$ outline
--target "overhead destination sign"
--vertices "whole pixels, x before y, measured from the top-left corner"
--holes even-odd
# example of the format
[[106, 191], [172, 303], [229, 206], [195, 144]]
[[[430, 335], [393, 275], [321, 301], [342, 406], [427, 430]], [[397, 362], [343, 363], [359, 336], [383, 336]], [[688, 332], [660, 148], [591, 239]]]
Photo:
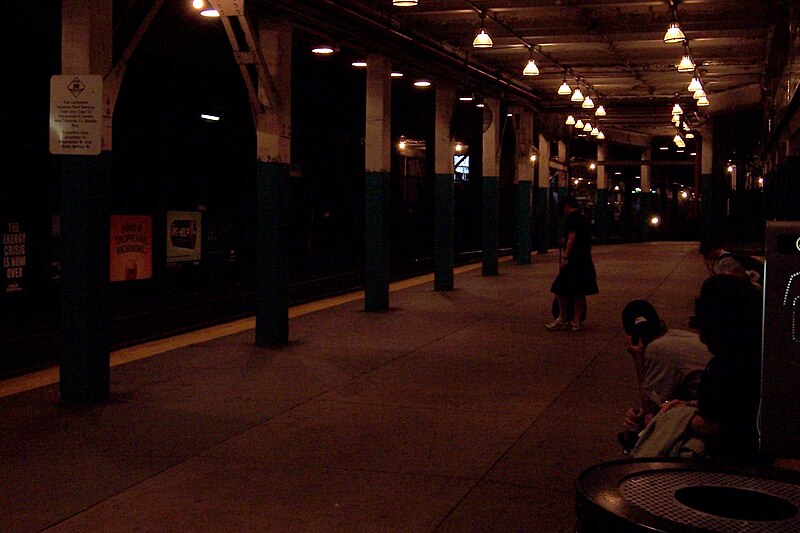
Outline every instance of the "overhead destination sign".
[[50, 96], [49, 147], [51, 154], [78, 155], [97, 155], [101, 152], [102, 96], [102, 77], [98, 75], [57, 75], [51, 77]]

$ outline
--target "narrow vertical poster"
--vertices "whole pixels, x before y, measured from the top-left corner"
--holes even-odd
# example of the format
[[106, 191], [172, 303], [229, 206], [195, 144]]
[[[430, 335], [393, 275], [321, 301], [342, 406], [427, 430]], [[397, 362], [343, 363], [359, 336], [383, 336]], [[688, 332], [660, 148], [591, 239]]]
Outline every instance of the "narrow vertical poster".
[[27, 263], [27, 234], [23, 229], [19, 221], [8, 221], [3, 224], [2, 231], [2, 235], [3, 251], [2, 255], [3, 277], [3, 289], [4, 293], [16, 293], [24, 291], [24, 283], [25, 271]]

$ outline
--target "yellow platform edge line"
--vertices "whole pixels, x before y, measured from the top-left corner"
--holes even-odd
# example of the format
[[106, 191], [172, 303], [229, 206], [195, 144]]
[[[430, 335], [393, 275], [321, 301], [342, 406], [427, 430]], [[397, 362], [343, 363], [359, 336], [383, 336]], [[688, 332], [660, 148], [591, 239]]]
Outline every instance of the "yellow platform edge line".
[[[181, 334], [175, 335], [168, 338], [151, 341], [110, 352], [110, 366], [114, 367], [167, 352], [249, 330], [255, 328], [255, 317], [250, 317]], [[0, 398], [59, 382], [59, 368], [53, 367], [10, 378], [0, 382]], [[289, 318], [293, 318], [365, 298], [362, 290], [290, 307]], [[435, 277], [432, 273], [391, 283], [389, 290], [393, 292], [433, 282]], [[481, 263], [460, 266], [453, 270], [456, 275], [481, 268]], [[500, 262], [509, 261], [509, 257], [500, 258]]]

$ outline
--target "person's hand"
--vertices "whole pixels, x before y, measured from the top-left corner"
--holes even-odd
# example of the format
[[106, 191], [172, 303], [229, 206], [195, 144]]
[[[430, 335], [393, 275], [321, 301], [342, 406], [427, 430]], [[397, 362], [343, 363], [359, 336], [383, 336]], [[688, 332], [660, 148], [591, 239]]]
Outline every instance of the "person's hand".
[[660, 405], [660, 412], [665, 412], [675, 407], [680, 406], [685, 406], [696, 407], [696, 401], [669, 400]]
[[645, 414], [643, 409], [639, 408], [628, 408], [625, 412], [625, 416], [623, 424], [623, 430], [638, 433], [644, 425], [644, 420]]
[[641, 341], [641, 339], [637, 339], [637, 343], [634, 343], [633, 337], [627, 334], [625, 343], [627, 351], [632, 357], [642, 359], [644, 352], [644, 347]]

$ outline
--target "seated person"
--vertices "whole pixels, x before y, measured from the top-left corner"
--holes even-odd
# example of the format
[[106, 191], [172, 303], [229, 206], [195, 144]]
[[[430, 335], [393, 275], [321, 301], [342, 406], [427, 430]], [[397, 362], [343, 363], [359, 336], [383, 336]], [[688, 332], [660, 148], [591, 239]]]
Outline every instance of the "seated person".
[[700, 328], [700, 337], [713, 355], [701, 377], [696, 401], [673, 400], [662, 406], [661, 411], [666, 411], [677, 405], [696, 406], [697, 412], [690, 421], [691, 432], [705, 442], [708, 455], [717, 458], [751, 461], [758, 458], [757, 418], [760, 399], [760, 383], [762, 328], [762, 291], [745, 277], [728, 274], [718, 274], [707, 279], [702, 286], [696, 312]]
[[746, 254], [740, 253], [734, 253], [727, 250], [722, 246], [718, 244], [712, 244], [702, 250], [703, 256], [710, 275], [726, 273], [744, 275], [750, 278], [752, 282], [760, 285], [763, 281], [764, 266], [762, 262], [755, 258]]
[[636, 435], [658, 411], [663, 402], [671, 399], [694, 400], [700, 376], [711, 358], [711, 354], [696, 332], [668, 328], [651, 304], [645, 300], [634, 300], [627, 304], [622, 313], [623, 326], [626, 334], [626, 347], [633, 359], [640, 399], [640, 407], [627, 409], [623, 426], [625, 431], [619, 438], [627, 450], [636, 440]]

